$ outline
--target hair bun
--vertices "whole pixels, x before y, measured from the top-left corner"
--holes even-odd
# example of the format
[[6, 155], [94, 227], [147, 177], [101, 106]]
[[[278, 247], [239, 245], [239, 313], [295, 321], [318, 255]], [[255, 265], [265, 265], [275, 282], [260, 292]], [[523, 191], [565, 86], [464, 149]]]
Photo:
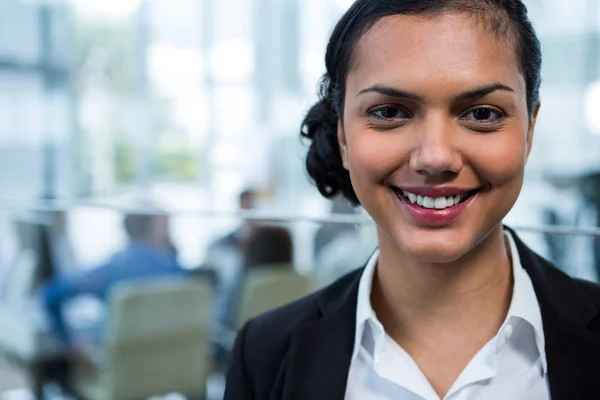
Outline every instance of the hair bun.
[[[337, 135], [339, 117], [335, 110], [328, 90], [322, 90], [321, 100], [311, 107], [302, 123], [301, 136], [310, 139], [311, 143], [306, 158], [306, 170], [323, 196], [330, 199], [340, 192], [352, 203], [358, 205], [359, 203], [351, 184], [349, 173], [343, 166]], [[322, 81], [326, 83], [326, 78]]]

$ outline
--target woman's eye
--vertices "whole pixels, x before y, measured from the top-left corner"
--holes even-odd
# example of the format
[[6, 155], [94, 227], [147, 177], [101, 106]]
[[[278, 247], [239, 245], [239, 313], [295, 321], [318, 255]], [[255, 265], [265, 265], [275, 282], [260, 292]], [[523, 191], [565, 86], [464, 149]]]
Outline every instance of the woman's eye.
[[385, 120], [396, 119], [401, 119], [408, 118], [409, 114], [399, 107], [395, 106], [386, 106], [378, 108], [371, 111], [370, 114], [379, 119]]
[[464, 116], [463, 119], [478, 122], [484, 122], [486, 123], [495, 122], [504, 118], [505, 117], [504, 113], [494, 109], [488, 108], [478, 108], [471, 111]]

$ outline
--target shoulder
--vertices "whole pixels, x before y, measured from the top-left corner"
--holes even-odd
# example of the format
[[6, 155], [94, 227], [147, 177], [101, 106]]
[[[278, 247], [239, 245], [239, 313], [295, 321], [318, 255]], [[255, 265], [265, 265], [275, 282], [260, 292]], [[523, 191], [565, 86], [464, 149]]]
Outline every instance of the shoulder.
[[[583, 289], [594, 304], [597, 310], [600, 310], [600, 285], [596, 283], [585, 280], [579, 279], [574, 279], [576, 283], [578, 283]], [[590, 324], [590, 328], [600, 333], [600, 314], [597, 314]]]
[[[362, 267], [347, 274], [326, 287], [314, 293], [281, 307], [275, 309], [252, 319], [247, 325], [247, 332], [248, 338], [255, 336], [261, 341], [265, 341], [269, 337], [280, 340], [286, 338], [296, 329], [308, 323], [310, 323], [322, 317], [324, 312], [331, 306], [336, 307], [341, 307], [348, 297], [348, 292], [358, 288], [358, 279], [362, 273]], [[354, 307], [355, 303], [350, 305]], [[336, 300], [339, 304], [335, 304]]]
[[596, 306], [600, 307], [600, 284], [586, 280], [574, 278], [572, 279], [583, 289], [590, 299], [594, 302]]
[[533, 262], [529, 262], [529, 274], [537, 294], [538, 300], [542, 300], [546, 307], [549, 306], [565, 320], [570, 320], [592, 331], [600, 333], [600, 285], [590, 281], [570, 276], [564, 271], [558, 268], [549, 261], [530, 250]]
[[[314, 323], [330, 313], [341, 308], [355, 308], [355, 300], [348, 294], [357, 289], [357, 282], [363, 269], [359, 269], [350, 273], [323, 289], [289, 304], [256, 317], [247, 322], [238, 334], [228, 375], [232, 377], [243, 374], [252, 384], [253, 392], [261, 394], [269, 393], [277, 377], [284, 365], [295, 332], [301, 328]], [[240, 374], [239, 370], [246, 371]]]
[[324, 290], [321, 290], [308, 296], [254, 318], [247, 322], [243, 329], [244, 333], [244, 346], [248, 351], [248, 359], [255, 353], [263, 362], [271, 357], [276, 358], [283, 353], [288, 346], [292, 333], [298, 328], [304, 325], [312, 322], [320, 318], [321, 312], [319, 306], [319, 298]]

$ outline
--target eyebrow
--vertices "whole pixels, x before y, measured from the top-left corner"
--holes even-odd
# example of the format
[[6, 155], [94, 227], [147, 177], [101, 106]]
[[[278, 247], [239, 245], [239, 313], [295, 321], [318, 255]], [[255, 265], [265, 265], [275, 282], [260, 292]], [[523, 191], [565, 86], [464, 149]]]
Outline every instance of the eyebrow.
[[[400, 98], [417, 101], [423, 101], [423, 97], [419, 95], [394, 88], [376, 84], [374, 86], [364, 89], [359, 92], [358, 96], [368, 93], [378, 93], [390, 97]], [[496, 91], [506, 91], [514, 93], [515, 91], [509, 86], [499, 83], [494, 83], [487, 85], [481, 86], [458, 95], [455, 99], [461, 101], [484, 97], [485, 96]]]

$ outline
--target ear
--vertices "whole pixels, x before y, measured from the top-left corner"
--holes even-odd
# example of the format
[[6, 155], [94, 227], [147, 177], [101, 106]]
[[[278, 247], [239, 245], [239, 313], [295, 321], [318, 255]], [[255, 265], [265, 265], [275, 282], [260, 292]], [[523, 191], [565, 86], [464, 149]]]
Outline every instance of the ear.
[[338, 120], [337, 129], [337, 136], [339, 148], [343, 166], [346, 170], [349, 170], [348, 152], [347, 147], [347, 143], [346, 138], [341, 120]]
[[526, 142], [527, 150], [526, 157], [528, 158], [532, 148], [532, 144], [533, 140], [535, 127], [538, 115], [541, 105], [542, 104], [538, 101], [536, 105], [532, 116], [530, 119], [527, 135]]

